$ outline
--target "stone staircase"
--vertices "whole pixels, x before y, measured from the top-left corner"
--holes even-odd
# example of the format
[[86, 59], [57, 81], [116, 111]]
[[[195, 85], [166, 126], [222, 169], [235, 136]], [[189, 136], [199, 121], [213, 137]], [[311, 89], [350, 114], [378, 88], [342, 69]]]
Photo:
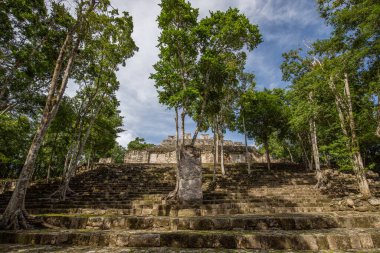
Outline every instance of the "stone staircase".
[[[20, 231], [0, 231], [0, 242], [10, 244], [61, 245], [76, 247], [107, 247], [113, 253], [115, 247], [141, 250], [136, 252], [166, 252], [178, 250], [201, 249], [211, 252], [215, 249], [309, 250], [373, 250], [380, 247], [380, 222], [379, 207], [352, 207], [340, 204], [350, 195], [358, 204], [360, 197], [351, 176], [334, 175], [328, 190], [321, 191], [314, 188], [315, 181], [314, 174], [294, 165], [280, 164], [274, 165], [273, 171], [267, 171], [264, 164], [257, 164], [249, 176], [244, 165], [226, 166], [226, 176], [218, 174], [216, 183], [212, 183], [212, 167], [204, 167], [203, 182], [204, 201], [201, 206], [190, 208], [181, 208], [167, 201], [165, 197], [175, 186], [174, 166], [166, 165], [99, 165], [94, 170], [81, 173], [74, 178], [69, 186], [77, 193], [64, 201], [50, 200], [49, 195], [58, 187], [58, 183], [32, 185], [27, 193], [26, 204], [27, 210], [57, 228], [51, 229]], [[380, 197], [380, 181], [376, 175], [370, 178], [371, 188], [377, 197]], [[12, 192], [6, 192], [0, 196], [0, 212], [3, 212]]]

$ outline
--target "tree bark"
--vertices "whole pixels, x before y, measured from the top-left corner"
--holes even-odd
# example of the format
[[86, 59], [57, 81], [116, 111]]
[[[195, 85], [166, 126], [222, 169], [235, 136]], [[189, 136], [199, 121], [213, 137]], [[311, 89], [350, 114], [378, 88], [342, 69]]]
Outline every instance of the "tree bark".
[[181, 128], [182, 136], [182, 140], [181, 149], [185, 144], [186, 146], [185, 140], [186, 142], [185, 135], [185, 120], [186, 114], [184, 108], [181, 114]]
[[176, 151], [176, 169], [175, 167], [176, 173], [176, 184], [175, 189], [171, 192], [170, 192], [166, 198], [167, 199], [176, 199], [178, 198], [179, 180], [179, 162], [180, 158], [179, 143], [179, 116], [178, 107], [175, 107], [175, 116], [176, 134], [176, 141], [175, 145]]
[[375, 135], [380, 138], [380, 95], [377, 96], [378, 101], [377, 112], [377, 126]]
[[267, 165], [268, 170], [271, 170], [271, 164], [270, 155], [268, 139], [267, 138], [264, 142], [264, 146], [266, 155]]
[[245, 119], [243, 115], [243, 126], [244, 134], [245, 144], [246, 158], [248, 173], [249, 174], [251, 174], [250, 156], [248, 149], [247, 130], [246, 132], [246, 130]]
[[317, 134], [315, 121], [311, 118], [309, 121], [310, 130], [312, 147], [313, 158], [314, 162], [316, 175], [317, 183], [315, 186], [316, 188], [320, 188], [324, 185], [325, 181], [323, 174], [320, 167], [320, 163], [318, 145], [317, 138]]
[[[312, 151], [315, 168], [316, 174], [317, 184], [314, 186], [317, 188], [321, 188], [325, 183], [325, 179], [321, 170], [320, 165], [320, 161], [318, 145], [317, 136], [317, 132], [314, 112], [309, 121], [310, 135], [312, 147]], [[314, 102], [313, 94], [312, 90], [309, 94], [309, 98], [310, 104]]]
[[55, 134], [54, 141], [54, 145], [52, 149], [50, 157], [49, 162], [47, 173], [46, 182], [49, 183], [51, 171], [52, 164], [53, 158], [53, 154], [54, 154], [56, 149], [56, 145], [59, 133], [58, 132]]
[[219, 142], [220, 144], [219, 135], [219, 125], [218, 116], [216, 116], [216, 137], [215, 135], [216, 139], [216, 152], [215, 150], [216, 158], [216, 163], [219, 163]]
[[289, 154], [291, 161], [291, 163], [294, 163], [294, 160], [293, 155], [289, 147], [286, 147], [287, 150]]
[[208, 95], [207, 92], [204, 96], [203, 102], [202, 103], [201, 110], [199, 116], [199, 117], [195, 131], [190, 145], [193, 146], [194, 146], [197, 138], [197, 136], [199, 132], [203, 122], [203, 119], [206, 106], [208, 99]]
[[223, 129], [222, 127], [220, 133], [221, 149], [221, 170], [223, 175], [225, 175], [224, 159], [224, 142]]
[[213, 182], [217, 181], [216, 180], [216, 172], [217, 156], [217, 142], [216, 135], [217, 137], [216, 131], [217, 127], [216, 126], [216, 122], [214, 125], [214, 136], [213, 141], [214, 147], [213, 166]]
[[[378, 92], [376, 96], [377, 98], [377, 111], [376, 115], [377, 121], [377, 126], [375, 131], [375, 135], [380, 138], [380, 92]], [[374, 103], [376, 103], [376, 99], [375, 97]], [[380, 73], [377, 74], [380, 75]]]

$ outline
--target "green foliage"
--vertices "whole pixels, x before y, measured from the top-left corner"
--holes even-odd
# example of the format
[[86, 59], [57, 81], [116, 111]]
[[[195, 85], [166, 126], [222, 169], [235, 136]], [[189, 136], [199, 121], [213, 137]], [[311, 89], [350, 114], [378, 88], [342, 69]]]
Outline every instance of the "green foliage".
[[109, 149], [107, 157], [112, 157], [115, 163], [123, 163], [124, 161], [124, 156], [127, 150], [126, 148], [117, 143], [116, 143], [114, 147], [110, 150]]
[[132, 141], [128, 143], [127, 149], [128, 151], [135, 150], [144, 150], [150, 147], [151, 147], [155, 146], [152, 144], [146, 143], [144, 138], [136, 137], [135, 140]]
[[189, 115], [197, 124], [197, 129], [205, 131], [216, 122], [216, 117], [219, 117], [218, 123], [223, 127], [228, 123], [232, 127], [234, 119], [234, 109], [240, 82], [244, 75], [244, 68], [246, 61], [246, 51], [252, 51], [262, 40], [257, 26], [250, 23], [247, 17], [239, 12], [239, 10], [231, 8], [225, 11], [210, 12], [210, 16], [198, 21], [198, 10], [191, 7], [190, 3], [183, 0], [163, 0], [160, 5], [161, 12], [157, 20], [162, 31], [159, 39], [160, 59], [154, 66], [156, 72], [150, 75], [155, 81], [160, 103], [172, 108], [182, 108], [184, 115]]
[[[122, 118], [118, 109], [119, 104], [115, 94], [119, 87], [119, 83], [115, 74], [119, 65], [125, 65], [126, 59], [132, 57], [137, 48], [131, 37], [133, 30], [132, 17], [126, 12], [121, 13], [110, 5], [108, 0], [97, 1], [93, 9], [81, 10], [86, 3], [77, 4], [75, 11], [69, 9], [66, 2], [52, 1], [48, 6], [45, 1], [7, 1], [0, 2], [0, 28], [5, 32], [0, 35], [0, 82], [5, 85], [0, 86], [0, 140], [3, 144], [0, 150], [0, 162], [9, 172], [6, 176], [17, 176], [13, 169], [22, 165], [41, 116], [41, 112], [46, 100], [48, 87], [59, 51], [68, 33], [72, 33], [74, 39], [81, 41], [70, 77], [78, 86], [78, 91], [74, 98], [63, 97], [60, 107], [46, 135], [38, 154], [35, 173], [36, 178], [45, 177], [49, 168], [52, 176], [61, 176], [68, 149], [78, 131], [84, 133], [90, 128], [88, 141], [80, 158], [81, 162], [98, 159], [107, 155], [116, 145], [116, 139], [121, 130]], [[79, 18], [82, 22], [81, 27], [77, 26]], [[67, 51], [68, 53], [74, 45], [72, 42]], [[90, 124], [94, 117], [94, 125]]]
[[25, 158], [24, 150], [26, 150], [29, 142], [31, 138], [30, 132], [32, 128], [30, 120], [24, 116], [2, 115], [0, 117], [0, 162], [1, 170], [0, 177], [11, 177], [15, 176], [22, 165]]
[[257, 91], [249, 90], [242, 95], [241, 102], [242, 107], [241, 114], [245, 119], [248, 137], [255, 139], [258, 144], [268, 142], [271, 135], [277, 132], [280, 136], [284, 134], [288, 126], [286, 114], [287, 109], [282, 96], [283, 92], [279, 89], [269, 90], [265, 89], [262, 91]]

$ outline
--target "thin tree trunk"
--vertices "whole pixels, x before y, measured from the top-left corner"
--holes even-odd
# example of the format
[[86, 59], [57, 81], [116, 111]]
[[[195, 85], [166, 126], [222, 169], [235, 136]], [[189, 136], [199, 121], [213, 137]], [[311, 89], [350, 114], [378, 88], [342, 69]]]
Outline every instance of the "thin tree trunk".
[[376, 136], [380, 138], [380, 95], [378, 95], [377, 98], [378, 102], [377, 100], [378, 104], [377, 109], [377, 124], [376, 133], [375, 131]]
[[181, 114], [181, 126], [182, 138], [182, 142], [181, 146], [182, 148], [185, 144], [186, 146], [185, 131], [185, 120], [186, 114], [184, 108]]
[[217, 126], [216, 128], [216, 123], [214, 123], [214, 136], [213, 141], [214, 147], [213, 166], [213, 182], [217, 181], [216, 180], [216, 172], [217, 156], [217, 141], [216, 136], [217, 136], [216, 132]]
[[303, 143], [301, 135], [298, 133], [297, 135], [299, 139], [300, 144], [302, 149], [303, 159], [306, 164], [305, 164], [309, 170], [310, 170], [314, 169], [312, 168], [312, 164], [309, 159], [307, 153], [307, 152]]
[[312, 147], [313, 158], [315, 167], [317, 183], [314, 187], [319, 188], [323, 186], [325, 180], [324, 179], [323, 174], [320, 168], [320, 163], [318, 146], [317, 137], [316, 126], [315, 121], [311, 118], [309, 121], [310, 130]]
[[219, 125], [218, 116], [216, 116], [217, 120], [216, 118], [216, 152], [215, 150], [216, 156], [216, 163], [219, 163], [219, 142], [220, 144], [219, 135]]
[[264, 142], [264, 146], [266, 155], [267, 165], [268, 170], [271, 170], [271, 162], [270, 157], [269, 144], [267, 138]]
[[58, 131], [55, 135], [54, 140], [54, 146], [53, 146], [49, 160], [49, 163], [47, 173], [46, 182], [49, 183], [51, 171], [51, 166], [53, 158], [54, 152], [55, 154], [57, 139], [59, 134]]
[[175, 116], [176, 134], [176, 142], [175, 146], [176, 150], [176, 169], [175, 167], [176, 173], [176, 184], [175, 189], [171, 192], [170, 192], [166, 198], [167, 199], [177, 199], [177, 197], [179, 186], [179, 162], [180, 158], [179, 145], [179, 116], [178, 107], [176, 107], [175, 110]]
[[224, 141], [223, 130], [221, 129], [220, 133], [221, 149], [221, 170], [223, 175], [225, 175], [224, 159]]
[[201, 108], [201, 111], [199, 115], [199, 121], [197, 122], [197, 126], [194, 133], [193, 137], [191, 141], [191, 146], [194, 146], [201, 126], [203, 122], [203, 119], [206, 106], [208, 98], [208, 94], [206, 93], [203, 100]]
[[246, 159], [247, 164], [248, 174], [251, 174], [250, 156], [248, 149], [247, 131], [246, 130], [245, 120], [244, 116], [242, 117], [243, 121], [243, 125], [244, 135], [245, 143]]
[[286, 147], [287, 150], [289, 154], [291, 161], [291, 163], [294, 163], [294, 159], [291, 151], [289, 147]]
[[91, 151], [88, 155], [87, 163], [86, 170], [88, 171], [90, 168], [90, 163], [91, 155]]
[[[310, 135], [312, 147], [312, 151], [315, 168], [316, 174], [317, 183], [315, 186], [316, 188], [320, 188], [325, 184], [325, 180], [322, 172], [320, 166], [320, 161], [318, 145], [317, 136], [317, 132], [314, 113], [309, 120]], [[313, 94], [312, 90], [309, 94], [309, 98], [310, 104], [314, 102]]]
[[0, 116], [1, 116], [9, 111], [15, 107], [16, 107], [17, 104], [15, 103], [11, 104], [10, 104], [0, 112]]

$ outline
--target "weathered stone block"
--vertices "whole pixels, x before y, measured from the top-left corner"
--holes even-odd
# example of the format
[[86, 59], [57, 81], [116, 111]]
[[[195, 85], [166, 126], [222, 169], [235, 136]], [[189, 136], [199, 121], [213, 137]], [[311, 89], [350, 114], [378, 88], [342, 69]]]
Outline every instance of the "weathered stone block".
[[203, 197], [202, 188], [202, 178], [201, 155], [200, 150], [192, 146], [186, 146], [180, 151], [179, 172], [179, 186], [178, 195], [179, 203], [185, 206], [201, 205]]
[[160, 245], [160, 235], [158, 234], [132, 234], [131, 236], [130, 234], [128, 245], [130, 247], [159, 247]]

